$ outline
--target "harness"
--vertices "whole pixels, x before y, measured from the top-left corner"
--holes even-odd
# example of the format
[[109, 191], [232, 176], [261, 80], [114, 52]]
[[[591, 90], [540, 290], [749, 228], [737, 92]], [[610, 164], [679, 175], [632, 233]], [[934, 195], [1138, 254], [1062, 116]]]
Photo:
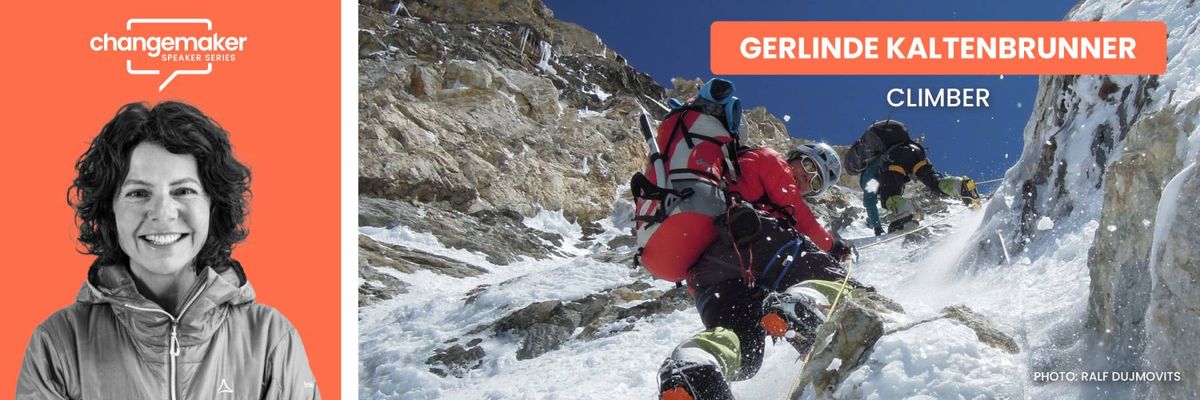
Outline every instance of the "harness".
[[909, 175], [914, 174], [924, 166], [928, 165], [927, 160], [923, 159], [913, 165], [912, 169], [906, 170], [901, 164], [892, 164], [888, 165], [886, 169], [889, 171], [898, 173], [904, 175]]

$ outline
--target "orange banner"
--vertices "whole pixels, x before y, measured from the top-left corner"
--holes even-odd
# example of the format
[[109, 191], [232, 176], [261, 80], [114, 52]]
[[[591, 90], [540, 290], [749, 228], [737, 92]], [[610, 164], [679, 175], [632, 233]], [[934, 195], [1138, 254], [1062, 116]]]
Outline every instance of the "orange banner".
[[885, 22], [850, 21], [832, 22], [718, 21], [711, 24], [710, 63], [712, 73], [718, 75], [969, 75], [1004, 74], [1161, 74], [1166, 68], [1166, 25], [1161, 22], [929, 22], [925, 21]]

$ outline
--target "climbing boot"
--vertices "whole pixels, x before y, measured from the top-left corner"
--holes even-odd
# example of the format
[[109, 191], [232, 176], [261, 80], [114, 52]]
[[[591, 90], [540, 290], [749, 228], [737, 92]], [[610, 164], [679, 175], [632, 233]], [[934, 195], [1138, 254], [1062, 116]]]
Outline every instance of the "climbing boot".
[[888, 230], [889, 233], [894, 233], [913, 230], [919, 227], [919, 222], [916, 220], [915, 215], [909, 215], [895, 220], [889, 223]]
[[826, 316], [823, 307], [829, 307], [828, 300], [819, 292], [814, 289], [797, 285], [790, 288], [784, 292], [768, 294], [764, 300], [764, 315], [761, 319], [760, 326], [775, 339], [785, 339], [801, 354], [807, 354], [812, 348], [816, 338], [816, 334], [821, 324], [825, 322]]
[[720, 371], [715, 365], [677, 360], [668, 357], [663, 363], [659, 370], [659, 400], [733, 399], [732, 394]]

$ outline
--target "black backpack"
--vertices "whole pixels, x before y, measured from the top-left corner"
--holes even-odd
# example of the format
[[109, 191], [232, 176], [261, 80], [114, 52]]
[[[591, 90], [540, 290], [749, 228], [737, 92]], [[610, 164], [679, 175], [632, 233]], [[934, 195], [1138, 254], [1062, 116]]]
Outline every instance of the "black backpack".
[[843, 168], [849, 173], [855, 175], [861, 174], [867, 167], [889, 149], [899, 144], [914, 143], [911, 139], [907, 128], [902, 122], [890, 120], [880, 121], [873, 123], [850, 148], [843, 159]]

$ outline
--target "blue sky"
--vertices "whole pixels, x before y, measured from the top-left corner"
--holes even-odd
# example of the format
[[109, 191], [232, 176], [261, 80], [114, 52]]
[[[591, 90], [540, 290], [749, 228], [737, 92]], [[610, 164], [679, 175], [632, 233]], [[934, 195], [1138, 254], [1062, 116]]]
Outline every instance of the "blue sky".
[[[925, 134], [931, 160], [938, 170], [957, 175], [967, 174], [979, 180], [997, 178], [1018, 159], [1023, 146], [1022, 131], [1031, 114], [1038, 83], [1038, 76], [730, 76], [745, 107], [764, 106], [777, 116], [791, 115], [787, 127], [792, 136], [825, 141], [834, 144], [850, 144], [872, 121], [891, 117], [906, 123], [915, 135]], [[651, 75], [661, 84], [669, 87], [671, 77], [711, 78], [709, 63], [709, 25], [716, 20], [802, 20], [825, 21], [883, 20], [960, 21], [991, 20], [1061, 20], [1077, 2], [1058, 0], [971, 1], [865, 1], [837, 2], [763, 1], [743, 2], [719, 1], [607, 1], [545, 0], [558, 19], [573, 22], [597, 33], [608, 46], [625, 56], [634, 67]], [[885, 98], [889, 88], [964, 88], [986, 88], [990, 91], [989, 108], [891, 108]]]

